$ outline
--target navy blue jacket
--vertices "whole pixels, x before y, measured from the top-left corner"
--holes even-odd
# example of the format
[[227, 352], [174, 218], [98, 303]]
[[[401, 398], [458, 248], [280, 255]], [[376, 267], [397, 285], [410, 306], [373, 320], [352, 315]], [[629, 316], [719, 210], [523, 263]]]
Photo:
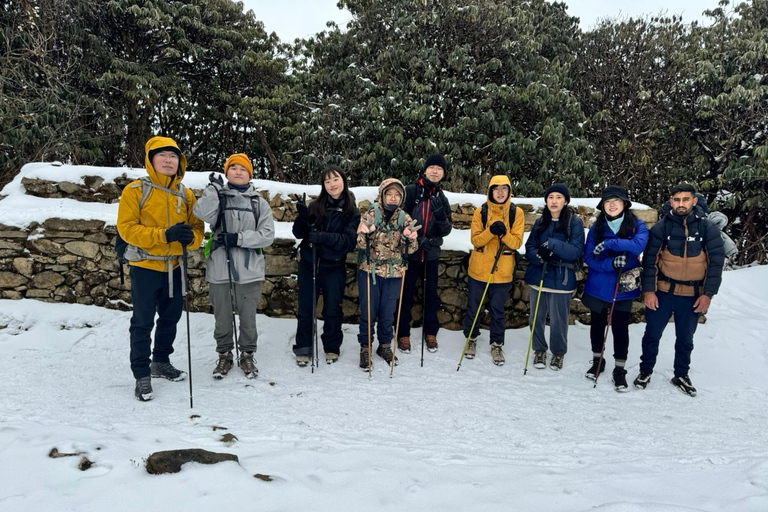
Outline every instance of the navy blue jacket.
[[663, 216], [651, 229], [648, 243], [643, 254], [642, 292], [657, 291], [657, 284], [656, 280], [659, 272], [657, 265], [657, 258], [665, 246], [672, 255], [685, 259], [698, 256], [702, 251], [706, 253], [708, 263], [703, 284], [703, 293], [714, 295], [718, 292], [722, 278], [722, 269], [725, 257], [724, 247], [719, 228], [710, 222], [701, 208], [694, 208], [692, 212], [685, 218], [669, 213]]
[[306, 238], [313, 229], [322, 233], [321, 238], [322, 243], [317, 244], [318, 265], [339, 264], [344, 264], [348, 253], [355, 249], [357, 238], [357, 231], [360, 221], [360, 214], [358, 209], [354, 207], [351, 215], [347, 216], [343, 213], [340, 202], [329, 198], [326, 204], [326, 215], [323, 223], [312, 227], [312, 219], [297, 217], [293, 224], [292, 231], [295, 237], [302, 240], [299, 247], [301, 260], [312, 265], [312, 249]]
[[571, 213], [570, 241], [568, 240], [565, 232], [555, 232], [554, 229], [557, 222], [551, 222], [546, 231], [540, 235], [535, 231], [541, 222], [541, 218], [537, 219], [529, 235], [526, 245], [526, 257], [530, 263], [525, 275], [525, 282], [536, 287], [540, 284], [542, 276], [542, 263], [537, 256], [539, 248], [545, 241], [549, 241], [548, 246], [553, 252], [553, 256], [547, 267], [547, 272], [544, 278], [543, 287], [558, 290], [575, 290], [577, 286], [574, 268], [574, 264], [581, 259], [584, 249], [584, 231], [583, 222], [575, 213]]
[[[585, 249], [584, 260], [589, 268], [585, 286], [584, 293], [608, 303], [612, 302], [613, 294], [618, 276], [618, 272], [613, 266], [613, 257], [623, 254], [627, 256], [627, 265], [621, 270], [624, 272], [639, 267], [641, 263], [639, 257], [644, 250], [648, 240], [648, 231], [644, 222], [636, 218], [635, 231], [629, 239], [619, 238], [606, 224], [603, 228], [603, 238], [605, 249], [597, 256], [593, 255], [593, 251], [596, 245], [595, 240], [595, 226], [593, 225], [588, 234]], [[638, 298], [640, 292], [639, 288], [635, 290], [617, 293], [616, 301]]]
[[[433, 188], [424, 186], [422, 178], [418, 178], [414, 183], [407, 186], [404, 207], [404, 211], [421, 226], [417, 236], [431, 238], [434, 246], [426, 253], [420, 249], [410, 255], [409, 259], [421, 261], [429, 261], [438, 259], [443, 241], [443, 237], [447, 236], [452, 231], [452, 218], [450, 205], [441, 188], [437, 187]], [[432, 213], [440, 207], [445, 214], [444, 220], [438, 220]]]

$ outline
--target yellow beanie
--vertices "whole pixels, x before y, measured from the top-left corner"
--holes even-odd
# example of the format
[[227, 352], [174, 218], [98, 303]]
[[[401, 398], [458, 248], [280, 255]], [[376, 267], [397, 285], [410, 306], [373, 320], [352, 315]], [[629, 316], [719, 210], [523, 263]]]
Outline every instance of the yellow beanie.
[[234, 164], [239, 164], [246, 168], [249, 173], [251, 180], [253, 177], [253, 167], [251, 162], [247, 154], [240, 153], [229, 156], [224, 165], [224, 172], [225, 176], [230, 166]]

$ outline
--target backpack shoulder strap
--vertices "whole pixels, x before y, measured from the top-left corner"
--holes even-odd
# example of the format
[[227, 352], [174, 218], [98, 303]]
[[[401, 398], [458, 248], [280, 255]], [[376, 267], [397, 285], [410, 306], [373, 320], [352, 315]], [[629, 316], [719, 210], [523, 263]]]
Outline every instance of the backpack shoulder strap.
[[515, 221], [517, 207], [516, 207], [515, 203], [510, 201], [509, 220], [509, 226], [510, 230], [513, 226]]
[[487, 203], [483, 203], [481, 207], [481, 219], [483, 227], [484, 228], [486, 227], [488, 214], [488, 210]]

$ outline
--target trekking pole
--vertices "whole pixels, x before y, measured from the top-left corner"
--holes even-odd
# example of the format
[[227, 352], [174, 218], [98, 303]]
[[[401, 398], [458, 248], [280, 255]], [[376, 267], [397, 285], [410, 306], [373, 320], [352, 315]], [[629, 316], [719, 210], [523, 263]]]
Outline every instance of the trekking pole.
[[470, 330], [465, 342], [457, 368], [457, 372], [460, 370], [470, 338], [472, 334], [477, 321], [479, 317], [479, 313], [481, 310], [483, 302], [490, 284], [503, 248], [504, 247], [501, 241], [501, 237], [499, 237], [499, 247], [495, 256], [491, 271], [487, 280], [485, 288], [480, 301]]
[[533, 322], [531, 323], [530, 334], [529, 342], [527, 350], [524, 371], [524, 375], [527, 375], [527, 369], [532, 343], [533, 334], [536, 322], [537, 315], [541, 293], [543, 287], [543, 283], [546, 272], [547, 262], [545, 261], [542, 268], [542, 276], [540, 281], [539, 286], [536, 303], [534, 311]]
[[190, 403], [190, 408], [193, 408], [193, 394], [192, 379], [191, 346], [190, 320], [189, 299], [189, 284], [187, 270], [188, 261], [187, 252], [187, 246], [182, 245], [184, 284], [182, 292], [184, 297], [184, 306], [186, 313], [187, 346], [188, 350], [188, 367], [189, 381]]
[[390, 378], [392, 378], [394, 369], [398, 343], [399, 326], [401, 313], [405, 277], [406, 275], [408, 262], [407, 258], [408, 240], [405, 238], [403, 256], [403, 261], [405, 264], [405, 268], [401, 277], [401, 282], [397, 313], [395, 328], [395, 333], [393, 345], [393, 356], [390, 365]]
[[[236, 312], [237, 303], [234, 284], [232, 276], [233, 275], [232, 266], [233, 266], [230, 248], [226, 243], [225, 245], [226, 261], [228, 273], [228, 277], [230, 292], [230, 300], [232, 315], [233, 333], [236, 355], [236, 359], [239, 365], [240, 361], [239, 352], [238, 335], [236, 317], [235, 310]], [[224, 200], [224, 195], [220, 192], [219, 197], [220, 216], [222, 224], [223, 233], [228, 234], [225, 215]]]
[[606, 328], [605, 329], [601, 352], [595, 376], [595, 382], [593, 388], [594, 390], [596, 387], [598, 378], [601, 374], [600, 369], [603, 361], [607, 338], [612, 321], [612, 317], [616, 301], [616, 298], [620, 281], [620, 269], [617, 273], [616, 283], [613, 292], [611, 305], [608, 312]]
[[425, 329], [426, 321], [425, 323], [426, 311], [426, 290], [427, 282], [426, 263], [424, 263], [422, 270], [423, 271], [422, 294], [422, 328], [421, 351], [421, 357], [420, 366], [423, 367], [424, 363], [424, 353], [426, 333]]
[[367, 289], [367, 324], [368, 346], [368, 377], [369, 381], [372, 380], [372, 363], [371, 361], [372, 357], [371, 351], [372, 347], [371, 320], [370, 292], [372, 273], [372, 268], [370, 264], [370, 238], [366, 235], [366, 254], [368, 266]]
[[317, 332], [317, 292], [316, 286], [317, 264], [316, 245], [311, 243], [312, 251], [313, 279], [313, 288], [312, 292], [313, 302], [313, 339], [312, 356], [311, 373], [314, 373], [314, 368], [318, 365], [317, 358], [318, 351]]

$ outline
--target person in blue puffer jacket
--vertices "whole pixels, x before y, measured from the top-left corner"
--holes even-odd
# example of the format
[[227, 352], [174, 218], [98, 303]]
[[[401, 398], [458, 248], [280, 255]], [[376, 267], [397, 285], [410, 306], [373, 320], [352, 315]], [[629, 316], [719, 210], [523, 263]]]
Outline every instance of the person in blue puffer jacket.
[[530, 286], [530, 323], [536, 322], [531, 326], [534, 352], [534, 368], [545, 369], [548, 348], [544, 335], [544, 328], [548, 315], [550, 320], [550, 341], [553, 356], [549, 367], [556, 371], [562, 369], [565, 354], [567, 350], [567, 334], [571, 300], [577, 288], [575, 270], [581, 259], [584, 248], [584, 231], [583, 222], [567, 205], [571, 199], [567, 187], [561, 183], [555, 183], [546, 190], [544, 196], [546, 203], [542, 216], [535, 222], [526, 244], [526, 257], [529, 262], [524, 281]]
[[613, 335], [615, 367], [613, 371], [613, 380], [616, 391], [623, 392], [628, 391], [625, 366], [629, 342], [629, 325], [632, 302], [640, 295], [640, 288], [634, 279], [620, 280], [621, 273], [641, 267], [640, 257], [648, 241], [648, 231], [643, 221], [637, 219], [630, 209], [632, 204], [625, 189], [619, 186], [606, 186], [597, 207], [600, 212], [587, 237], [584, 260], [589, 268], [582, 301], [591, 311], [591, 322], [590, 335], [593, 358], [592, 364], [585, 376], [594, 381], [605, 369], [606, 363], [602, 356], [609, 313], [612, 303], [611, 328]]

